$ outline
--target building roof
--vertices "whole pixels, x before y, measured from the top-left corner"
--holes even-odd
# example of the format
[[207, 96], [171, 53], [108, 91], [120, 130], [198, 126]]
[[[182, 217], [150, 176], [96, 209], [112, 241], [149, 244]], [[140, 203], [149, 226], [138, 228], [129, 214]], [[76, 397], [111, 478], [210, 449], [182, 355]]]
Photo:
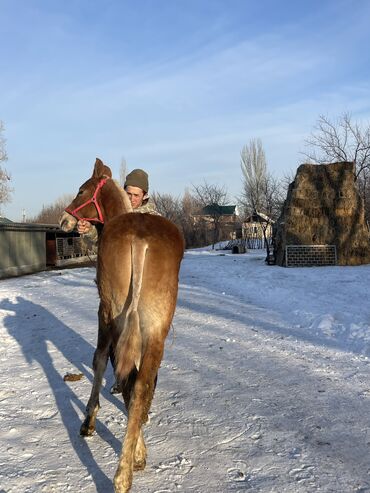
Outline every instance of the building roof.
[[236, 205], [219, 205], [214, 203], [206, 206], [202, 209], [201, 214], [202, 215], [211, 215], [209, 216], [218, 215], [222, 216], [227, 215], [231, 215], [238, 214]]
[[0, 221], [0, 230], [15, 231], [13, 230], [24, 231], [39, 231], [48, 232], [53, 231], [58, 232], [62, 232], [60, 226], [56, 224], [55, 225], [51, 224], [35, 223], [19, 223], [8, 220], [4, 221]]
[[13, 222], [9, 219], [5, 217], [1, 216], [0, 217], [0, 224], [8, 224]]
[[254, 213], [246, 218], [244, 222], [248, 223], [252, 223], [265, 222], [274, 223], [274, 221], [268, 216], [260, 212], [255, 211]]

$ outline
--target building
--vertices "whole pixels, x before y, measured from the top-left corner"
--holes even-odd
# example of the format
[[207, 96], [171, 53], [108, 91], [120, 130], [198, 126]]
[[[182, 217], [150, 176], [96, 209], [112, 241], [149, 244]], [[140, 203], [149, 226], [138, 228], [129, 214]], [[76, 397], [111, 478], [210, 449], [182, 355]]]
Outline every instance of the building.
[[88, 260], [94, 252], [90, 251], [88, 247], [77, 232], [67, 233], [61, 230], [58, 225], [42, 224], [18, 223], [10, 221], [6, 218], [0, 217], [0, 279], [8, 277], [22, 275], [45, 270], [49, 266], [57, 266], [79, 260]]
[[216, 222], [216, 227], [218, 231], [218, 237], [215, 241], [223, 240], [241, 238], [242, 231], [241, 230], [241, 222], [238, 207], [235, 205], [225, 205], [211, 204], [202, 208], [199, 213], [193, 215], [193, 219], [194, 225], [198, 225], [203, 224], [209, 232], [214, 231]]
[[242, 236], [245, 241], [247, 249], [261, 249], [265, 248], [265, 238], [271, 245], [272, 237], [272, 231], [274, 222], [271, 218], [264, 214], [256, 211], [245, 219], [242, 224]]

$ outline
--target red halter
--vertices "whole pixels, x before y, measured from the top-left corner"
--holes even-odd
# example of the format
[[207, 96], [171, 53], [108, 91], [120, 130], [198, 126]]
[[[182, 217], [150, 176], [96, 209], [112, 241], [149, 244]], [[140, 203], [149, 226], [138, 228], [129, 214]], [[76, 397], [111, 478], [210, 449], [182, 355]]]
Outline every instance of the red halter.
[[[100, 206], [97, 201], [97, 196], [100, 189], [104, 186], [108, 179], [104, 178], [99, 182], [95, 191], [92, 198], [87, 201], [73, 210], [69, 209], [65, 209], [65, 211], [73, 216], [79, 220], [84, 220], [92, 222], [94, 221], [99, 223], [104, 224], [104, 221]], [[89, 218], [81, 217], [76, 213], [89, 204], [93, 203], [98, 213], [98, 218]]]

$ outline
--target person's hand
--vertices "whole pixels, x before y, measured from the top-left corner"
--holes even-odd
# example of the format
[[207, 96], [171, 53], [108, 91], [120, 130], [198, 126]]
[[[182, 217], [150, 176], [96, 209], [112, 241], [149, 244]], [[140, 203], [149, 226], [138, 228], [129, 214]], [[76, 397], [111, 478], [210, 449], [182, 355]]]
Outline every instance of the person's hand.
[[91, 227], [92, 227], [90, 222], [85, 220], [79, 220], [77, 223], [77, 230], [79, 234], [86, 234], [90, 231]]

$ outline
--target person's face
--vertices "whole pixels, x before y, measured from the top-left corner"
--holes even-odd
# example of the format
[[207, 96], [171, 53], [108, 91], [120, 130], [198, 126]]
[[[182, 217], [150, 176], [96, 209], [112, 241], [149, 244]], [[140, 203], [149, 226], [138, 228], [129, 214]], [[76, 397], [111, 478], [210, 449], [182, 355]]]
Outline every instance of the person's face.
[[131, 186], [127, 186], [125, 189], [129, 197], [133, 209], [135, 209], [141, 206], [145, 195], [143, 190], [138, 187]]

